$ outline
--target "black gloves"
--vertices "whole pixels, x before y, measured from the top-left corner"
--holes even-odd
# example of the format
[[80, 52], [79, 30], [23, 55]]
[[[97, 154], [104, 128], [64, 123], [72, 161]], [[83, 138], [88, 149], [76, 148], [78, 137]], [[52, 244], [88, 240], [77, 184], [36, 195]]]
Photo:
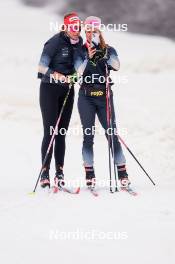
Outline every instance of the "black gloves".
[[102, 49], [98, 48], [97, 47], [96, 52], [94, 55], [90, 60], [90, 62], [94, 65], [96, 65], [100, 60], [104, 59], [108, 60], [108, 53], [107, 55], [108, 51], [107, 48]]

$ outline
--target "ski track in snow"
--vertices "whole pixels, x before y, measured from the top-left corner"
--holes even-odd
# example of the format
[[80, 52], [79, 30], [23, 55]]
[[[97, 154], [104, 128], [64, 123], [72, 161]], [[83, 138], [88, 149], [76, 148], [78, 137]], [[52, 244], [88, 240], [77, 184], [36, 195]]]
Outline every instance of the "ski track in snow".
[[[59, 193], [53, 196], [38, 190], [35, 196], [29, 195], [33, 188], [40, 169], [40, 147], [42, 135], [42, 125], [38, 101], [39, 82], [36, 78], [37, 65], [43, 43], [54, 32], [49, 32], [49, 21], [56, 18], [45, 10], [27, 8], [9, 0], [0, 2], [0, 12], [1, 18], [11, 19], [12, 23], [0, 24], [3, 47], [0, 52], [1, 77], [0, 118], [0, 129], [1, 133], [0, 142], [1, 177], [0, 194], [0, 242], [1, 246], [0, 257], [2, 264], [8, 264], [49, 263], [53, 262], [70, 263], [91, 263], [97, 261], [101, 263], [117, 262], [126, 264], [130, 261], [137, 263], [174, 263], [175, 210], [174, 206], [175, 136], [175, 125], [174, 120], [175, 112], [174, 101], [175, 95], [174, 84], [175, 46], [173, 42], [164, 38], [127, 34], [119, 34], [115, 36], [109, 33], [105, 35], [118, 50], [122, 67], [119, 76], [127, 75], [128, 82], [124, 84], [119, 84], [113, 88], [118, 123], [121, 131], [121, 135], [156, 182], [156, 187], [152, 185], [129, 154], [125, 150], [130, 177], [134, 188], [140, 194], [136, 197], [132, 197], [125, 193], [110, 194], [108, 189], [99, 188], [99, 197], [94, 197], [83, 189], [78, 196], [65, 193]], [[81, 136], [67, 137], [67, 148], [65, 166], [65, 175], [67, 179], [82, 179], [84, 175], [81, 157], [81, 148], [82, 140]], [[51, 240], [51, 231], [74, 232], [78, 230], [82, 232], [114, 232], [127, 234], [126, 239], [60, 239], [56, 237]], [[99, 180], [108, 179], [108, 162], [107, 144], [104, 137], [97, 135], [95, 139], [95, 159], [96, 175]], [[73, 116], [71, 122], [71, 127], [80, 125], [76, 104], [77, 98], [76, 94]], [[54, 171], [52, 165], [52, 176]]]

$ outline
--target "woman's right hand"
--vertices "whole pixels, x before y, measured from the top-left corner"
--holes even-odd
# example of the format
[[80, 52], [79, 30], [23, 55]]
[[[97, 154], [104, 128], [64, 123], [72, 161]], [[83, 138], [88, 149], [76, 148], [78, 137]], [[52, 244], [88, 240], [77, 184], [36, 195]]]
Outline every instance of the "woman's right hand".
[[96, 52], [96, 49], [89, 46], [88, 49], [88, 55], [91, 60]]

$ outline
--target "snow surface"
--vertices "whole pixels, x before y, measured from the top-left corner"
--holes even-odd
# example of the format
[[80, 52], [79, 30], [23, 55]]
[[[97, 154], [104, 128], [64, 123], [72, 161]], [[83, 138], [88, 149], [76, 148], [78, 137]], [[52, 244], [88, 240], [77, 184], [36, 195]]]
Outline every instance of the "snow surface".
[[[107, 188], [99, 189], [99, 197], [95, 198], [83, 189], [79, 195], [75, 196], [64, 193], [53, 195], [43, 194], [39, 190], [35, 196], [28, 195], [33, 189], [40, 167], [40, 147], [42, 136], [42, 125], [40, 111], [38, 103], [39, 82], [36, 78], [37, 65], [43, 44], [53, 33], [48, 30], [50, 21], [57, 19], [50, 11], [25, 7], [15, 1], [1, 0], [0, 5], [0, 13], [1, 21], [0, 25], [1, 35], [0, 64], [1, 68], [0, 105], [0, 129], [1, 133], [0, 142], [1, 179], [0, 190], [0, 259], [2, 264], [55, 263], [126, 263], [130, 261], [136, 263], [174, 263], [175, 259], [174, 245], [175, 225], [174, 189], [175, 179], [175, 109], [174, 105], [175, 95], [174, 85], [175, 81], [175, 44], [170, 40], [158, 37], [137, 35], [126, 33], [104, 33], [107, 40], [118, 49], [122, 67], [118, 74], [119, 78], [127, 80], [127, 83], [120, 83], [114, 87], [115, 93], [115, 103], [121, 135], [157, 183], [156, 188], [152, 185], [129, 154], [125, 151], [130, 176], [133, 186], [139, 193], [139, 197], [131, 197], [126, 193], [110, 194]], [[84, 179], [81, 156], [81, 148], [82, 140], [81, 136], [68, 136], [67, 141], [67, 148], [65, 166], [65, 173], [66, 179], [79, 180]], [[107, 144], [104, 137], [97, 135], [95, 139], [95, 167], [98, 180], [108, 179], [108, 167]], [[85, 239], [86, 232], [106, 233], [113, 232], [118, 234], [118, 239]], [[77, 232], [82, 232], [84, 237], [80, 239], [62, 239], [56, 236], [51, 236], [52, 232]], [[71, 122], [71, 127], [80, 127], [80, 123], [75, 102], [74, 110]]]

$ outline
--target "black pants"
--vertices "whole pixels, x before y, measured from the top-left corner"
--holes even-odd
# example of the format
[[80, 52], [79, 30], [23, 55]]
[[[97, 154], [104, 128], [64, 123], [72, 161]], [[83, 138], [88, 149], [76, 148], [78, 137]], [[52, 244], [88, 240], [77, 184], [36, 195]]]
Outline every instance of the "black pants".
[[[85, 95], [84, 91], [80, 88], [78, 102], [78, 107], [81, 121], [83, 129], [83, 145], [82, 152], [84, 164], [86, 166], [93, 166], [94, 160], [93, 146], [94, 140], [94, 136], [92, 132], [91, 134], [92, 128], [95, 124], [95, 119], [96, 113], [103, 128], [104, 128], [106, 132], [108, 127], [107, 123], [106, 104], [106, 97], [90, 97]], [[125, 165], [126, 162], [125, 157], [123, 153], [122, 148], [117, 135], [114, 135], [114, 156], [115, 164], [118, 165]], [[111, 108], [113, 118], [112, 123], [112, 127], [116, 129], [115, 116], [113, 102], [113, 95], [111, 95]]]
[[[45, 157], [51, 138], [52, 134], [50, 132], [50, 127], [55, 127], [56, 123], [64, 101], [66, 95], [69, 87], [64, 87], [57, 84], [53, 84], [45, 83], [41, 82], [40, 89], [40, 105], [42, 116], [43, 121], [44, 135], [42, 143], [41, 151], [42, 155], [42, 163]], [[55, 136], [54, 153], [56, 170], [61, 166], [62, 168], [64, 164], [65, 148], [65, 135], [59, 133]], [[65, 106], [59, 125], [58, 132], [59, 132], [60, 127], [67, 131], [72, 113], [74, 98], [74, 88], [71, 88], [70, 93]], [[49, 171], [51, 159], [52, 158], [53, 146], [52, 146], [46, 163], [46, 167]]]

